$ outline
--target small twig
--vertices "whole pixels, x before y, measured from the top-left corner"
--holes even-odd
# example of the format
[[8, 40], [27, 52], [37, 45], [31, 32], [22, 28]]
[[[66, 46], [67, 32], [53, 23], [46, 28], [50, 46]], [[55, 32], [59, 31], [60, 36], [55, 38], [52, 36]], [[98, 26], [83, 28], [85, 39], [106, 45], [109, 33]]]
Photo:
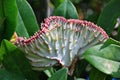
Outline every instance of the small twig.
[[73, 73], [76, 63], [78, 59], [78, 57], [76, 55], [72, 62], [71, 66], [69, 68], [68, 74], [71, 76]]

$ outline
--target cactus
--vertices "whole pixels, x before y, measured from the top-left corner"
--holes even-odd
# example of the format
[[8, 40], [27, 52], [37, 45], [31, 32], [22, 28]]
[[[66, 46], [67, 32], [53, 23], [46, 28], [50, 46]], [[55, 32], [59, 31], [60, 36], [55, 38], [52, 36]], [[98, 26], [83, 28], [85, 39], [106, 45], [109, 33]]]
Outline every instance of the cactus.
[[49, 67], [52, 66], [59, 64], [66, 67], [70, 67], [74, 62], [76, 57], [78, 57], [78, 59], [82, 59], [82, 56], [85, 50], [92, 46], [97, 45], [95, 44], [100, 44], [104, 42], [109, 38], [105, 31], [96, 25], [90, 22], [82, 20], [68, 19], [68, 20], [62, 17], [54, 16], [50, 16], [52, 17], [47, 18], [44, 23], [41, 24], [41, 30], [40, 30], [34, 34], [35, 35], [28, 39], [27, 39], [19, 37], [16, 42], [16, 45], [23, 51], [24, 51], [26, 56], [31, 64], [33, 68], [33, 69], [38, 70], [44, 69]]

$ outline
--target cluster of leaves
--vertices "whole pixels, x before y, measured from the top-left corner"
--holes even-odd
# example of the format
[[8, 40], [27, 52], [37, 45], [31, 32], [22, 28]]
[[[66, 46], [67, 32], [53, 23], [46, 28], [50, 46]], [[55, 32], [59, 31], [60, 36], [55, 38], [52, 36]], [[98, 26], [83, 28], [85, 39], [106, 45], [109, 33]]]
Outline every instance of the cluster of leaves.
[[[76, 67], [74, 73], [71, 77], [67, 75], [68, 71], [68, 69], [67, 68], [63, 68], [57, 71], [53, 68], [48, 69], [43, 72], [37, 72], [33, 71], [29, 63], [25, 57], [24, 53], [20, 51], [17, 47], [10, 42], [9, 42], [14, 32], [16, 32], [19, 36], [23, 36], [28, 38], [34, 34], [39, 28], [36, 18], [32, 9], [28, 2], [25, 0], [0, 0], [0, 45], [1, 43], [0, 50], [0, 62], [2, 66], [0, 70], [0, 80], [26, 80], [24, 79], [31, 80], [38, 80], [42, 79], [42, 80], [46, 77], [48, 77], [48, 80], [68, 80], [66, 79], [73, 80], [76, 76], [76, 80], [84, 80], [80, 78], [83, 77], [83, 74], [88, 73], [89, 75], [88, 74], [90, 80], [108, 80], [112, 78], [113, 77], [120, 78], [120, 56], [119, 58], [120, 52], [120, 41], [119, 43], [120, 37], [119, 38], [120, 33], [120, 29], [119, 24], [117, 30], [117, 35], [113, 36], [111, 32], [113, 31], [116, 24], [118, 19], [120, 15], [119, 9], [120, 5], [120, 0], [110, 0], [107, 4], [103, 9], [101, 13], [96, 22], [100, 26], [107, 32], [109, 36], [113, 37], [114, 39], [111, 38], [108, 40], [103, 44], [92, 47], [86, 51], [83, 56], [85, 58], [76, 64]], [[55, 7], [53, 14], [53, 15], [62, 16], [66, 18], [74, 18], [78, 20], [79, 16], [75, 7], [71, 1], [69, 0], [52, 0], [52, 2]], [[80, 0], [75, 0], [76, 3], [82, 1]], [[43, 74], [41, 73], [44, 73], [48, 76], [43, 76]], [[86, 68], [90, 69], [86, 71]], [[93, 66], [88, 66], [90, 64]]]

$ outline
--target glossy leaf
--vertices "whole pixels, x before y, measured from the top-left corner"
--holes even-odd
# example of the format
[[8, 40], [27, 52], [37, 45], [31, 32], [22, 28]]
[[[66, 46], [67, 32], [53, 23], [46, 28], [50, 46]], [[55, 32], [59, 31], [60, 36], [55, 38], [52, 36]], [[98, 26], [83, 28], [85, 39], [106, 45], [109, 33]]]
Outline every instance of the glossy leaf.
[[53, 67], [51, 67], [44, 71], [44, 73], [49, 77], [50, 77], [54, 74], [54, 70]]
[[17, 4], [19, 12], [24, 24], [27, 31], [29, 35], [30, 36], [32, 36], [37, 30], [38, 32], [39, 27], [37, 23], [37, 21], [33, 11], [31, 7], [26, 0], [17, 0]]
[[27, 31], [24, 23], [19, 13], [18, 16], [18, 22], [16, 30], [18, 36], [24, 37], [23, 36], [27, 38], [29, 38], [29, 35]]
[[[0, 0], [0, 20], [4, 21], [5, 25], [4, 23], [1, 27], [0, 25], [0, 31], [3, 31], [1, 32], [0, 33], [1, 33], [0, 37], [2, 42], [2, 39], [6, 39], [10, 40], [10, 39], [14, 32], [17, 25], [17, 15], [18, 11], [16, 3], [16, 0]], [[4, 20], [5, 18], [5, 22]]]
[[[2, 2], [4, 1], [0, 0], [0, 24], [1, 24], [3, 17], [4, 19], [3, 10], [3, 3]], [[0, 28], [1, 28], [1, 27], [0, 26]]]
[[1, 42], [3, 38], [2, 38], [4, 30], [4, 25], [5, 19], [4, 17], [1, 21], [0, 19], [0, 44]]
[[78, 80], [85, 80], [87, 79], [80, 78], [75, 79]]
[[30, 65], [24, 55], [23, 52], [20, 51], [17, 47], [6, 40], [3, 40], [1, 46], [3, 53], [4, 51], [3, 65], [5, 68], [7, 70], [11, 72], [17, 73], [18, 74], [22, 76], [22, 75], [26, 76], [24, 77], [27, 78], [27, 80], [38, 80], [37, 76], [32, 70]]
[[48, 79], [49, 80], [67, 80], [67, 74], [68, 72], [67, 68], [63, 68], [59, 70], [54, 74], [52, 75], [53, 76]]
[[77, 4], [81, 1], [83, 0], [70, 0], [73, 2]]
[[51, 0], [55, 7], [57, 7], [66, 0]]
[[0, 48], [0, 66], [3, 59], [4, 51], [3, 53], [2, 48]]
[[7, 70], [0, 70], [0, 80], [25, 80], [25, 78], [24, 77], [14, 73], [6, 71]]
[[117, 21], [117, 18], [120, 17], [120, 0], [111, 0], [106, 6], [103, 10], [102, 13], [101, 13], [99, 18], [97, 24], [103, 28], [108, 34], [111, 34], [111, 30], [112, 32]]
[[0, 27], [1, 25], [0, 30], [2, 31], [3, 30], [2, 27], [5, 21], [5, 18], [2, 18], [0, 21]]
[[106, 80], [107, 75], [94, 68], [93, 68], [90, 73], [89, 78], [91, 80]]
[[103, 45], [99, 45], [91, 48], [87, 50], [84, 54], [84, 58], [91, 64], [96, 68], [101, 71], [105, 73], [113, 76], [114, 77], [120, 78], [120, 74], [119, 76], [120, 72], [120, 66], [119, 68], [120, 64], [120, 46], [113, 44], [110, 45], [101, 49], [101, 46]]
[[2, 37], [4, 29], [4, 25], [3, 24], [5, 20], [5, 18], [3, 14], [3, 4], [2, 6], [3, 3], [2, 2], [4, 1], [0, 0], [0, 43], [2, 41]]
[[66, 0], [62, 3], [55, 9], [54, 14], [54, 15], [58, 16], [62, 16], [66, 18], [73, 18], [78, 19], [78, 15], [76, 9], [72, 3], [71, 1], [67, 0]]
[[103, 48], [109, 46], [111, 44], [119, 45], [120, 47], [120, 42], [114, 39], [110, 38], [103, 44], [104, 45], [100, 48]]

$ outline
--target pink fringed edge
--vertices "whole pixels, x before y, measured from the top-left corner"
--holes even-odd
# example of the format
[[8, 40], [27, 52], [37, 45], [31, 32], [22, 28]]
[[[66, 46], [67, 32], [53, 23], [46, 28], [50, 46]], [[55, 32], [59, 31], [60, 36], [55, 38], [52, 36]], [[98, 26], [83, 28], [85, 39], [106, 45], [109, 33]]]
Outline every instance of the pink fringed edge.
[[41, 30], [40, 30], [34, 34], [31, 38], [27, 39], [26, 39], [19, 37], [18, 38], [16, 42], [18, 45], [19, 43], [25, 45], [23, 44], [28, 44], [35, 40], [39, 37], [41, 36], [39, 35], [45, 34], [43, 33], [47, 32], [49, 26], [52, 21], [58, 21], [59, 20], [65, 23], [73, 23], [81, 25], [88, 27], [91, 27], [95, 29], [101, 33], [107, 40], [109, 37], [104, 30], [93, 23], [83, 20], [70, 19], [66, 20], [64, 17], [56, 16], [53, 16], [49, 17], [44, 20], [45, 22], [41, 24]]
[[98, 31], [107, 39], [109, 38], [109, 37], [105, 31], [103, 29], [91, 22], [90, 22], [83, 20], [78, 20], [72, 19], [68, 19], [67, 22], [72, 23], [74, 23], [85, 26], [86, 27], [90, 27]]

